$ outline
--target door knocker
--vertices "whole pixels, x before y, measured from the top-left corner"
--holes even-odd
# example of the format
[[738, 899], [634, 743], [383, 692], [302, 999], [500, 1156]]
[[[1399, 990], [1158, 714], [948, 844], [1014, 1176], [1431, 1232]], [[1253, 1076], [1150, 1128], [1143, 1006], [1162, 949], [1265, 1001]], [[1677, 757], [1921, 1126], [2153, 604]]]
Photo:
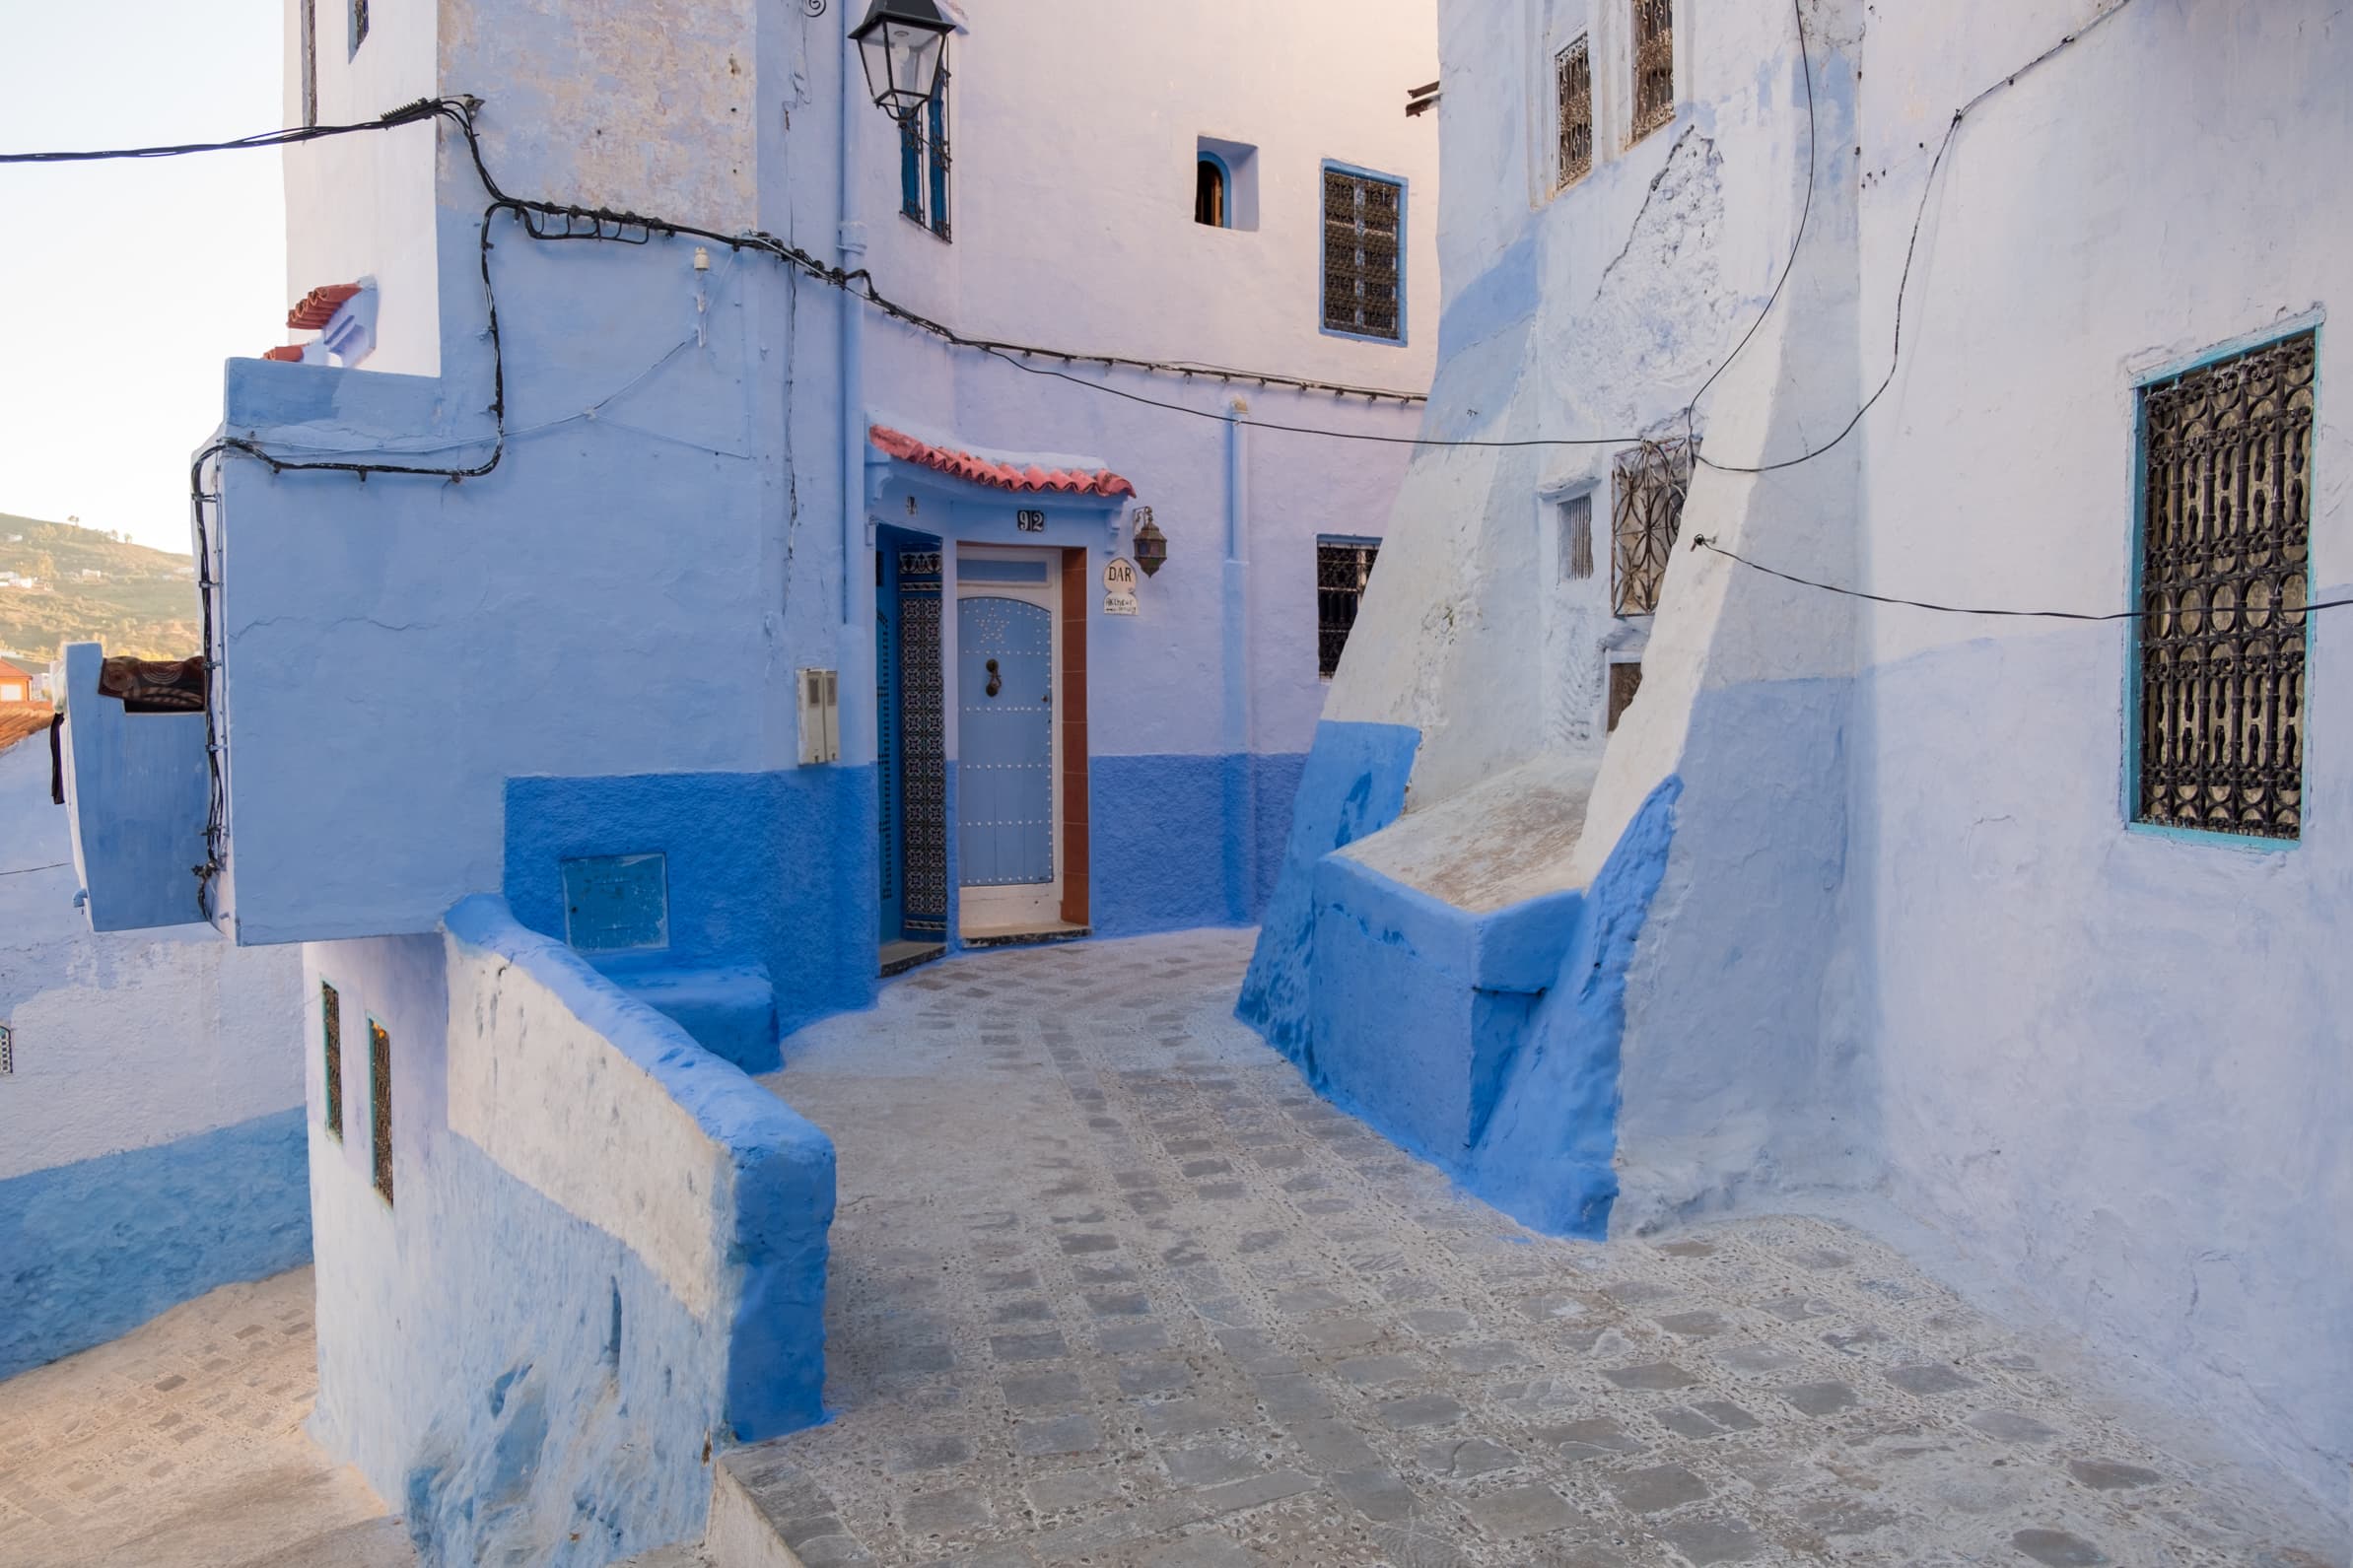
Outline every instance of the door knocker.
[[990, 658], [985, 662], [989, 677], [986, 687], [986, 694], [991, 697], [998, 696], [1002, 687], [1002, 679], [999, 668], [999, 661], [995, 658]]

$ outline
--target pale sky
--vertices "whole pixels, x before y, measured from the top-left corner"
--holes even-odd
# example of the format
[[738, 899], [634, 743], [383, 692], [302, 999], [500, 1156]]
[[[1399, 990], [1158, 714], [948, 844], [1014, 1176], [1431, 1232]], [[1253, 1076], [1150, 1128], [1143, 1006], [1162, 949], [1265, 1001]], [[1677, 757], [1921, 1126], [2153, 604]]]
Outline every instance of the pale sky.
[[[224, 360], [286, 343], [281, 152], [261, 150], [154, 161], [0, 168], [0, 511], [119, 530], [140, 542], [183, 553], [188, 547], [187, 458], [219, 423]], [[280, 0], [0, 0], [0, 151], [13, 152], [221, 140], [280, 124]]]

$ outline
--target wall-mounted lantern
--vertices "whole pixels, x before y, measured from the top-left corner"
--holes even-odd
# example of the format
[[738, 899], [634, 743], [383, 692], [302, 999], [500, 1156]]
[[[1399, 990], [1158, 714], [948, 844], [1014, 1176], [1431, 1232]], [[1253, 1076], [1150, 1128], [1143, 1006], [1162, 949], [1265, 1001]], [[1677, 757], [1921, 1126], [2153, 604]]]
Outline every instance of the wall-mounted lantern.
[[934, 97], [947, 39], [955, 25], [942, 11], [936, 0], [875, 0], [865, 20], [849, 34], [860, 46], [869, 89], [876, 104], [895, 120], [904, 122], [918, 111]]
[[1167, 540], [1153, 520], [1150, 509], [1139, 509], [1132, 538], [1132, 552], [1138, 565], [1147, 577], [1154, 576], [1167, 559]]

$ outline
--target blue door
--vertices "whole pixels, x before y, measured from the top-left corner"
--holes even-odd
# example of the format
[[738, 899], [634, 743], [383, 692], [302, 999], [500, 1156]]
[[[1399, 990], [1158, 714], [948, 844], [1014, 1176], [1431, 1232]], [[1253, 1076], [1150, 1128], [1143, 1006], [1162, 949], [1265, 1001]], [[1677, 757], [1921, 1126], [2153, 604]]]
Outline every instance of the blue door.
[[958, 600], [959, 761], [957, 771], [960, 882], [968, 888], [1044, 883], [1053, 881], [1052, 616], [1044, 606], [1008, 598], [975, 595]]

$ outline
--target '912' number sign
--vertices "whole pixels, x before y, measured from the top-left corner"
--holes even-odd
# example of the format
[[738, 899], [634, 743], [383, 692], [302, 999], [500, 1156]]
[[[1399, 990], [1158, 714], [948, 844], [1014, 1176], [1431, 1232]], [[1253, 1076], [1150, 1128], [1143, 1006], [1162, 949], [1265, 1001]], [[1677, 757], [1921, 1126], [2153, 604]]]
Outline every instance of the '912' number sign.
[[1029, 533], [1041, 533], [1045, 530], [1046, 514], [1042, 510], [1019, 510], [1016, 515], [1016, 526], [1018, 531]]

